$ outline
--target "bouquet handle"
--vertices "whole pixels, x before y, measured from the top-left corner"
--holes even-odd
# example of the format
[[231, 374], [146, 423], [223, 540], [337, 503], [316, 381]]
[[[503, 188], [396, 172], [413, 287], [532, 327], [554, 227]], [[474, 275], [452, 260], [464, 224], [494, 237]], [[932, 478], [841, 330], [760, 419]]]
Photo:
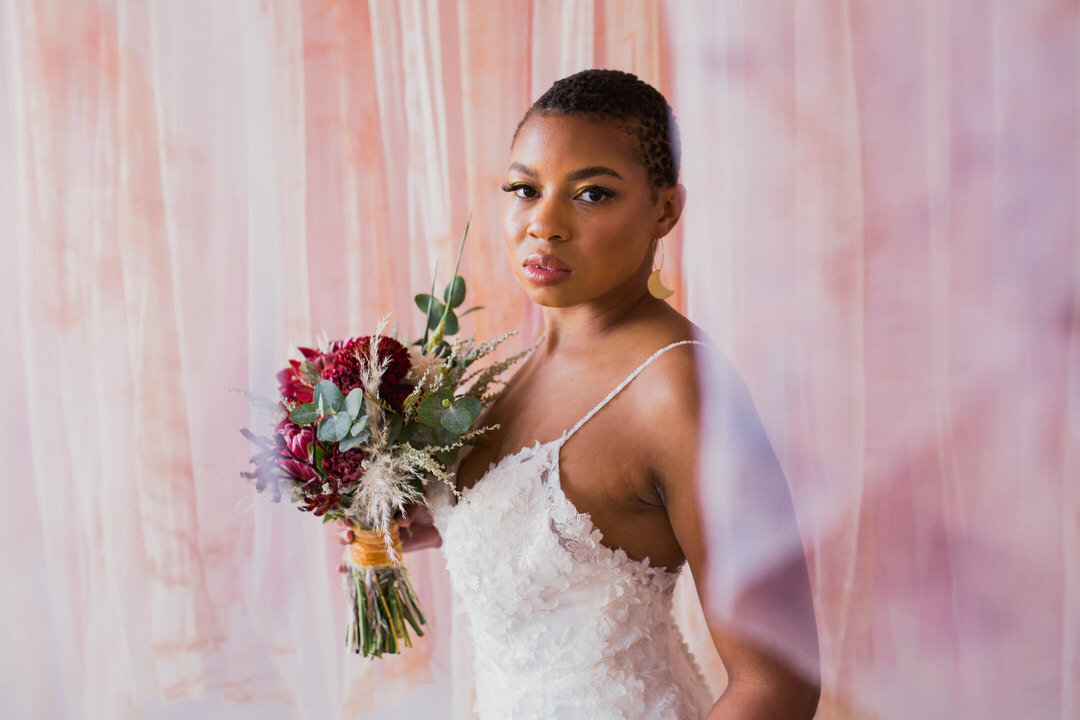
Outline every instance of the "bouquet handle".
[[427, 623], [402, 561], [403, 555], [398, 523], [391, 523], [388, 537], [379, 531], [353, 526], [354, 540], [349, 546], [345, 564], [349, 615], [346, 630], [346, 647], [354, 653], [367, 657], [379, 657], [385, 653], [399, 653], [402, 646], [411, 648], [412, 644], [409, 628], [419, 637], [424, 634], [421, 628]]

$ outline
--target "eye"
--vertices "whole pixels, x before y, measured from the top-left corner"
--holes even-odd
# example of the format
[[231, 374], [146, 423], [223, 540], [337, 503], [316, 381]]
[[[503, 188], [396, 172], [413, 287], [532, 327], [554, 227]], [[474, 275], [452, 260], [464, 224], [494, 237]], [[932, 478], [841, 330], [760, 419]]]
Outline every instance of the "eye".
[[539, 192], [531, 186], [524, 183], [507, 183], [500, 188], [505, 192], [512, 193], [522, 199], [532, 199], [539, 196]]
[[595, 204], [600, 203], [609, 198], [613, 197], [613, 193], [599, 186], [590, 186], [582, 189], [576, 197], [588, 204]]

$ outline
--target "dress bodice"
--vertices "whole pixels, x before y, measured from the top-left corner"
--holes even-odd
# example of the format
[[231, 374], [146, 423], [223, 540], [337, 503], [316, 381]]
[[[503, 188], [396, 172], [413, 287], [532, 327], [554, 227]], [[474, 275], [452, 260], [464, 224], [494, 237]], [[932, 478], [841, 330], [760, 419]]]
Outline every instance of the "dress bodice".
[[431, 501], [451, 581], [469, 619], [477, 697], [476, 710], [481, 720], [605, 720], [696, 720], [704, 716], [711, 702], [705, 683], [671, 616], [671, 599], [678, 574], [605, 546], [589, 515], [578, 511], [560, 488], [559, 451], [566, 441], [644, 368], [673, 344], [653, 355], [579, 423], [554, 441], [527, 447], [493, 465], [455, 504], [447, 487], [434, 489]]

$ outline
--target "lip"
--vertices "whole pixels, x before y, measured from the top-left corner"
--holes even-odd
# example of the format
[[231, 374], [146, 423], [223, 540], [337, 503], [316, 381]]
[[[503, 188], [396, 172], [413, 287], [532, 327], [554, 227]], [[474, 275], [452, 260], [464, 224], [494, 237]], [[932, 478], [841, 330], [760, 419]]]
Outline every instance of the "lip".
[[524, 277], [532, 284], [544, 286], [556, 285], [568, 279], [572, 272], [566, 264], [553, 255], [532, 254], [525, 258], [522, 264]]

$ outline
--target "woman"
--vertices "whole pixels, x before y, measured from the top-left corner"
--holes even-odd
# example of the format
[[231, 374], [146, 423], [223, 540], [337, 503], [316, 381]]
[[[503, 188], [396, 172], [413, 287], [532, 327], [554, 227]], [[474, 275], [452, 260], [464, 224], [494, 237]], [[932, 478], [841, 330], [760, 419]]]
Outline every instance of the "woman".
[[679, 220], [686, 194], [677, 179], [676, 127], [661, 93], [629, 74], [591, 69], [559, 81], [529, 109], [514, 135], [506, 185], [505, 237], [512, 266], [527, 295], [543, 309], [544, 335], [484, 419], [496, 428], [459, 463], [457, 497], [446, 491], [432, 498], [434, 527], [427, 513], [413, 513], [409, 548], [442, 545], [454, 586], [470, 617], [479, 716], [485, 720], [645, 718], [809, 718], [816, 704], [816, 689], [724, 626], [709, 627], [729, 674], [729, 686], [714, 704], [669, 614], [672, 588], [684, 562], [698, 579], [705, 576], [705, 549], [697, 499], [698, 396], [695, 360], [700, 335], [689, 321], [648, 290], [656, 246]]

